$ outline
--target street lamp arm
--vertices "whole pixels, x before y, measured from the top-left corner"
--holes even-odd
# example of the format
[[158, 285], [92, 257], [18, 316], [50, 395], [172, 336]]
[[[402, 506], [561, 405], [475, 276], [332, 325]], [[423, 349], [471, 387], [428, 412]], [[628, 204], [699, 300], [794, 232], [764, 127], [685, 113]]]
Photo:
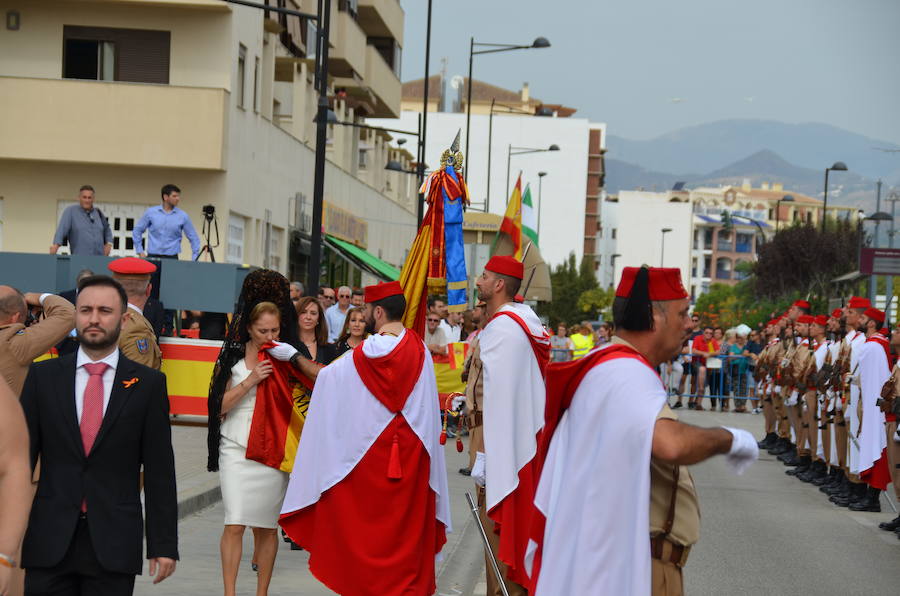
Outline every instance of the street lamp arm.
[[492, 49], [477, 50], [473, 50], [473, 55], [477, 55], [491, 53], [524, 49], [532, 49], [533, 45], [507, 44], [498, 44], [490, 43], [474, 42], [472, 47], [486, 47]]
[[316, 21], [320, 20], [317, 14], [306, 13], [286, 8], [253, 2], [246, 0], [222, 0], [223, 2], [241, 5], [264, 10], [298, 17]]
[[375, 126], [353, 122], [337, 121], [334, 124], [351, 127], [377, 131], [390, 132], [412, 136], [418, 138], [420, 135], [416, 132], [402, 130]]

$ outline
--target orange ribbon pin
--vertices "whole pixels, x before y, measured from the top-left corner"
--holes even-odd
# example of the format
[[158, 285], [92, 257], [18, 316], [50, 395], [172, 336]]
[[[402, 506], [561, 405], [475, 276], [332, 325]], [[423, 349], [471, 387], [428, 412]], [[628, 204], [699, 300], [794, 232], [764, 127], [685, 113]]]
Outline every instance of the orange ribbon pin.
[[135, 384], [139, 381], [139, 379], [135, 377], [128, 380], [124, 380], [122, 385], [126, 388], [129, 388]]

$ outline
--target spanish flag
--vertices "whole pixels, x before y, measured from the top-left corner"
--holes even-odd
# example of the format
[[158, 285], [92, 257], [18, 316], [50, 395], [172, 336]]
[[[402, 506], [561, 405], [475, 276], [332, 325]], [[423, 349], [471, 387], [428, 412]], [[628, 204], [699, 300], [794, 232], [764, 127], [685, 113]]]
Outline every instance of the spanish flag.
[[313, 385], [312, 380], [302, 374], [292, 364], [270, 358], [265, 350], [275, 344], [264, 344], [260, 350], [258, 357], [260, 361], [267, 359], [273, 364], [272, 374], [257, 385], [256, 398], [246, 452], [246, 458], [288, 473], [292, 471], [301, 433], [309, 406]]
[[512, 242], [514, 250], [513, 256], [518, 260], [522, 260], [523, 247], [522, 244], [522, 203], [521, 180], [521, 173], [518, 178], [514, 189], [510, 197], [506, 211], [500, 227], [500, 233], [506, 233], [510, 238]]

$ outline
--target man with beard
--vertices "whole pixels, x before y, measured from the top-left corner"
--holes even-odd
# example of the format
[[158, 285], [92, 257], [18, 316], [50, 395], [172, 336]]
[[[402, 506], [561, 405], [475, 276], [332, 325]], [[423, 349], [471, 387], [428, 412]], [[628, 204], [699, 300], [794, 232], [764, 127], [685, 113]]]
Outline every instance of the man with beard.
[[136, 575], [141, 573], [143, 527], [140, 476], [143, 467], [147, 550], [150, 575], [159, 583], [174, 572], [177, 558], [177, 510], [174, 461], [168, 415], [169, 405], [164, 374], [124, 358], [117, 346], [128, 298], [119, 284], [105, 275], [83, 279], [76, 303], [75, 324], [80, 345], [77, 353], [33, 365], [24, 384], [21, 400], [29, 431], [32, 466], [40, 456], [41, 477], [23, 545], [23, 566], [26, 570], [25, 594], [78, 594], [131, 595]]

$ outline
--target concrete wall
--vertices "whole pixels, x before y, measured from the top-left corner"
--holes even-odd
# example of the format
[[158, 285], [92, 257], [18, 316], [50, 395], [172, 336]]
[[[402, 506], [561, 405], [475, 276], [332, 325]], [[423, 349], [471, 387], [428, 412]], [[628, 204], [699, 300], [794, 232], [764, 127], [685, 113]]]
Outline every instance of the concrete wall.
[[[605, 286], [618, 284], [623, 267], [640, 265], [675, 267], [681, 269], [683, 282], [687, 288], [690, 277], [692, 222], [691, 203], [670, 202], [652, 193], [644, 193], [636, 191], [621, 191], [617, 202], [601, 202], [601, 218], [603, 229], [599, 244], [602, 255], [599, 280]], [[665, 234], [665, 252], [662, 256], [662, 228], [672, 228], [671, 232]], [[616, 259], [614, 269], [611, 257], [614, 253], [621, 255]]]

